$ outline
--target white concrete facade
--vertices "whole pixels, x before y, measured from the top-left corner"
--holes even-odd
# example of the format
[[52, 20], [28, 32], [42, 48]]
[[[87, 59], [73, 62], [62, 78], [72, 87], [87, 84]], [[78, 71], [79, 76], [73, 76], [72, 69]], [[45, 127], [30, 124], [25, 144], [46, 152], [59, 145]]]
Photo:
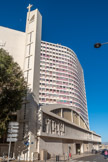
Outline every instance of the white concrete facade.
[[25, 33], [23, 32], [18, 31], [11, 29], [0, 26], [0, 48], [3, 48], [12, 55], [15, 61], [19, 64], [22, 69], [23, 69], [24, 62], [24, 58], [25, 42]]
[[[41, 41], [42, 16], [37, 9], [27, 13], [26, 28], [25, 33], [17, 31], [3, 27], [0, 27], [0, 47], [3, 48], [11, 54], [16, 62], [20, 65], [24, 73], [24, 76], [27, 82], [28, 86], [28, 92], [25, 100], [22, 106], [22, 108], [18, 113], [18, 117], [17, 119], [20, 124], [19, 135], [19, 139], [17, 143], [16, 141], [15, 147], [16, 157], [20, 148], [21, 152], [20, 152], [22, 160], [33, 160], [33, 157], [40, 153], [43, 149], [47, 150], [48, 154], [52, 156], [59, 154], [62, 156], [67, 153], [71, 152], [72, 154], [76, 154], [79, 147], [81, 152], [91, 151], [92, 148], [97, 148], [101, 142], [101, 137], [89, 130], [88, 112], [87, 107], [85, 87], [84, 80], [83, 70], [80, 64], [76, 55], [70, 48], [49, 42]], [[52, 149], [49, 148], [53, 145]]]

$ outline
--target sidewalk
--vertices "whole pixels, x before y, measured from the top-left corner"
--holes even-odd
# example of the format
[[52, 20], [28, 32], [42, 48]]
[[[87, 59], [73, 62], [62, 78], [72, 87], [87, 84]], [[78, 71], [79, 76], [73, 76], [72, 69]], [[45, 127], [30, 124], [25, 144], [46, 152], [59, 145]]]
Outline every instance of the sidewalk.
[[[96, 154], [88, 153], [82, 153], [84, 154], [80, 154], [72, 155], [72, 159], [68, 160], [61, 160], [57, 161], [58, 162], [67, 162], [78, 159], [79, 158], [89, 156], [95, 155]], [[33, 161], [35, 162], [56, 162], [55, 158], [51, 158], [53, 159], [43, 160], [35, 160]], [[12, 160], [14, 161], [9, 161], [12, 162], [18, 162], [19, 160]], [[23, 161], [21, 159], [20, 162], [29, 162], [27, 161]], [[4, 162], [1, 160], [0, 158], [0, 162]], [[30, 161], [30, 162], [34, 162], [32, 161]]]
[[[67, 160], [69, 159], [65, 160], [64, 161], [62, 157], [62, 161], [60, 157], [60, 160], [58, 161], [57, 162], [67, 162], [71, 161], [72, 162], [72, 160], [75, 160], [82, 157], [91, 156], [96, 154], [88, 153], [84, 153], [82, 154], [78, 154], [72, 155], [72, 159]], [[53, 159], [46, 160], [46, 161], [47, 162], [56, 162], [56, 158], [51, 158]], [[45, 161], [45, 160], [41, 161], [40, 159], [39, 162], [45, 162]], [[37, 160], [37, 162], [38, 162], [38, 161]]]
[[[64, 160], [64, 157], [61, 158], [60, 156], [59, 161], [63, 162], [62, 161], [68, 162], [67, 161], [71, 161], [82, 157], [91, 156], [96, 154], [92, 154], [92, 153], [82, 153], [82, 154], [75, 154], [75, 155], [72, 155], [72, 158], [70, 159], [69, 160], [65, 158], [65, 160]], [[55, 162], [56, 161], [56, 158], [51, 158], [51, 159], [46, 160], [47, 162], [53, 162], [53, 161]], [[43, 162], [41, 160], [38, 161]], [[45, 161], [45, 160], [44, 161]]]
[[[60, 159], [62, 158], [59, 159], [59, 161], [56, 161], [59, 162], [67, 162], [71, 161], [72, 162], [72, 160], [75, 160], [82, 157], [91, 156], [96, 154], [88, 153], [84, 153], [82, 154], [72, 155], [72, 159], [67, 160], [69, 159], [62, 160], [65, 158]], [[39, 160], [33, 162], [56, 162], [55, 158], [51, 158], [53, 159], [43, 160]]]
[[95, 154], [89, 153], [84, 153], [82, 154], [78, 155], [80, 154], [72, 155], [72, 158], [73, 160], [83, 157], [94, 155]]

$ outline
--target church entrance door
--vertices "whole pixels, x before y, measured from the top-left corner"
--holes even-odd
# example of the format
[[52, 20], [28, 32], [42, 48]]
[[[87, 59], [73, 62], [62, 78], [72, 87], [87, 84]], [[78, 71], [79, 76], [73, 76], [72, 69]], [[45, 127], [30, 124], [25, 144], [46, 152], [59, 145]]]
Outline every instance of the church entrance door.
[[80, 154], [81, 148], [80, 144], [76, 144], [76, 154]]

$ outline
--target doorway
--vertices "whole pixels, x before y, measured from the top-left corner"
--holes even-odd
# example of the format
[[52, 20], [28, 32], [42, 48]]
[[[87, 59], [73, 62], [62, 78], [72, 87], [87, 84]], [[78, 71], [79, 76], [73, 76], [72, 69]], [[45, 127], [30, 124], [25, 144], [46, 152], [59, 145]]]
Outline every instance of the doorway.
[[79, 154], [81, 150], [81, 149], [80, 146], [81, 148], [80, 144], [76, 144], [76, 154]]

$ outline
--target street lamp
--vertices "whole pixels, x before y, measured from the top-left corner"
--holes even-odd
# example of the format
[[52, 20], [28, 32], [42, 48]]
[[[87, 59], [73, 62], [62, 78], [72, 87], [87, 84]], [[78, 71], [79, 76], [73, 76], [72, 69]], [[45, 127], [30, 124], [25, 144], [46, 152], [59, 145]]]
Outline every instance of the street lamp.
[[108, 44], [108, 42], [104, 42], [106, 43], [98, 43], [94, 44], [94, 48], [100, 48], [102, 45], [107, 44]]

